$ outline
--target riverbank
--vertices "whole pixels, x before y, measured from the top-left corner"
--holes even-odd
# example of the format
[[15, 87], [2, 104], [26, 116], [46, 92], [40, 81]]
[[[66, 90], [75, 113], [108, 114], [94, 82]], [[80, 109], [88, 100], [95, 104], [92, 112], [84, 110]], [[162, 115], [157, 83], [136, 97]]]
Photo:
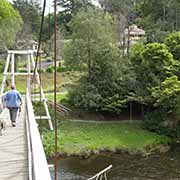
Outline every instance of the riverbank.
[[[133, 154], [148, 154], [154, 151], [160, 151], [162, 152], [167, 150], [167, 146], [170, 141], [169, 137], [159, 135], [142, 129], [140, 123], [90, 123], [80, 122], [66, 121], [62, 121], [58, 129], [58, 154], [63, 157], [72, 156], [78, 156], [86, 158], [93, 154], [98, 154], [102, 152], [113, 152], [117, 153], [121, 152]], [[43, 133], [43, 141], [44, 147], [47, 157], [52, 157], [54, 153], [54, 132], [47, 131]]]

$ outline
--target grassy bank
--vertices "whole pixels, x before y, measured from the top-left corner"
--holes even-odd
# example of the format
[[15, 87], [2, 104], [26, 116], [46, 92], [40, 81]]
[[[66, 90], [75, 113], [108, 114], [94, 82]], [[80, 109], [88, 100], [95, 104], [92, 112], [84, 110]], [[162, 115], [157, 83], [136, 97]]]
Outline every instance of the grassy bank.
[[[58, 130], [58, 151], [61, 155], [70, 156], [76, 155], [79, 156], [88, 156], [91, 154], [97, 154], [103, 151], [110, 151], [114, 152], [119, 151], [126, 151], [134, 153], [145, 152], [149, 151], [157, 145], [162, 144], [166, 144], [170, 141], [168, 137], [158, 135], [156, 134], [142, 129], [139, 124], [115, 123], [87, 123], [77, 122], [63, 121], [60, 126]], [[49, 131], [43, 133], [43, 141], [45, 150], [48, 157], [53, 156], [54, 152], [54, 133]]]
[[[61, 102], [60, 101], [67, 98], [68, 93], [66, 90], [65, 92], [59, 93], [57, 93], [56, 98], [57, 98], [57, 102]], [[52, 100], [53, 102], [54, 98], [54, 94], [52, 93], [53, 94], [49, 94], [45, 95], [48, 100]]]
[[[82, 73], [75, 71], [71, 72], [67, 72], [57, 73], [57, 92], [63, 92], [68, 90], [78, 81], [82, 74]], [[53, 92], [54, 88], [54, 75], [53, 73], [49, 73], [45, 72], [47, 73], [41, 73], [41, 79], [42, 85], [44, 92]], [[25, 93], [26, 89], [26, 85], [27, 77], [25, 76], [17, 76], [16, 79], [16, 86], [18, 90], [22, 93]], [[11, 82], [10, 77], [9, 75], [7, 79], [9, 83]], [[5, 87], [5, 91], [9, 89], [11, 87]], [[2, 73], [0, 76], [0, 81], [2, 81]], [[37, 88], [36, 91], [39, 92], [39, 88]], [[25, 83], [22, 83], [23, 82]]]

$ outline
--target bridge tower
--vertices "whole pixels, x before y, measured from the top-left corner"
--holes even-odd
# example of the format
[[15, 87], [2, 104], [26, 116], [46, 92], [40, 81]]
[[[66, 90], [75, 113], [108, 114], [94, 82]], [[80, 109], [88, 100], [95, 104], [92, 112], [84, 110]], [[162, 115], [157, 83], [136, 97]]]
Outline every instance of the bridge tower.
[[[4, 88], [6, 83], [7, 77], [8, 76], [12, 77], [11, 78], [11, 84], [15, 84], [15, 76], [26, 76], [27, 78], [27, 84], [28, 92], [29, 92], [31, 92], [31, 85], [31, 80], [34, 74], [33, 71], [35, 68], [35, 64], [33, 52], [32, 50], [23, 51], [21, 50], [9, 50], [7, 56], [6, 62], [3, 74], [3, 78], [1, 88], [1, 96], [4, 92]], [[40, 96], [39, 101], [41, 101], [44, 105], [45, 110], [46, 114], [45, 116], [36, 116], [36, 119], [47, 119], [49, 124], [50, 129], [53, 130], [53, 127], [51, 119], [49, 112], [47, 103], [47, 99], [45, 97], [43, 89], [41, 85], [39, 74], [36, 68], [35, 77], [36, 81], [38, 86], [40, 90]], [[27, 72], [15, 72], [15, 55], [19, 55], [24, 56], [24, 54], [27, 58], [26, 62], [27, 64]], [[30, 95], [31, 97], [31, 93], [30, 93]]]

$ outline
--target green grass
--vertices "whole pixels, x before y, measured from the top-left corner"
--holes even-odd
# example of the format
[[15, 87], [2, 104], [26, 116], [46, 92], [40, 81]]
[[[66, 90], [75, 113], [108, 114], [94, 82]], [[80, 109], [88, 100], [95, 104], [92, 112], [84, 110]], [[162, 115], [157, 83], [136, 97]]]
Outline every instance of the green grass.
[[[57, 97], [57, 102], [59, 102], [64, 99], [66, 99], [66, 98], [68, 94], [67, 90], [66, 92], [58, 93], [57, 92], [56, 99]], [[48, 94], [47, 93], [46, 98], [53, 101], [54, 99], [54, 94]]]
[[[82, 74], [82, 73], [75, 71], [73, 72], [67, 72], [57, 73], [57, 92], [64, 92], [69, 90], [72, 86], [73, 85], [78, 81]], [[42, 85], [44, 92], [53, 92], [54, 88], [54, 74], [52, 73], [41, 73], [41, 79]], [[27, 77], [25, 76], [16, 76], [15, 80], [16, 84], [16, 88], [22, 93], [25, 93], [26, 89], [27, 81]], [[10, 77], [9, 75], [7, 79], [9, 83], [11, 82]], [[11, 88], [9, 87], [5, 87], [5, 91], [9, 90]], [[2, 81], [2, 72], [0, 75], [0, 81]], [[36, 87], [35, 92], [39, 92], [39, 88], [37, 88]], [[33, 88], [35, 87], [33, 86], [32, 86]]]
[[[64, 154], [68, 156], [75, 155], [83, 155], [88, 156], [93, 153], [98, 153], [101, 151], [111, 151], [115, 152], [116, 150], [141, 151], [145, 151], [151, 147], [153, 147], [158, 144], [167, 144], [170, 140], [165, 136], [161, 136], [151, 132], [142, 129], [139, 124], [115, 123], [83, 123], [75, 122], [63, 121], [60, 126], [58, 130], [58, 151], [60, 154]], [[45, 132], [44, 135], [43, 141], [46, 153], [48, 157], [53, 156], [54, 150], [54, 132]]]

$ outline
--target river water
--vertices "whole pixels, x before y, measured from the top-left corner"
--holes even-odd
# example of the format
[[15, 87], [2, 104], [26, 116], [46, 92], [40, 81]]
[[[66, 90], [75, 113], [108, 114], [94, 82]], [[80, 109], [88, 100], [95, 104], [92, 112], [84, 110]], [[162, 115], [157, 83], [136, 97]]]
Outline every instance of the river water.
[[[108, 180], [180, 180], [180, 148], [176, 148], [165, 154], [161, 154], [152, 155], [147, 157], [143, 157], [139, 155], [117, 154], [110, 154], [112, 153], [107, 154], [95, 155], [90, 158], [85, 160], [75, 157], [67, 158], [63, 159], [59, 159], [58, 174], [58, 180], [83, 180], [88, 178], [92, 176], [112, 163], [113, 167], [112, 170], [108, 174]], [[53, 172], [52, 175], [53, 177]]]

